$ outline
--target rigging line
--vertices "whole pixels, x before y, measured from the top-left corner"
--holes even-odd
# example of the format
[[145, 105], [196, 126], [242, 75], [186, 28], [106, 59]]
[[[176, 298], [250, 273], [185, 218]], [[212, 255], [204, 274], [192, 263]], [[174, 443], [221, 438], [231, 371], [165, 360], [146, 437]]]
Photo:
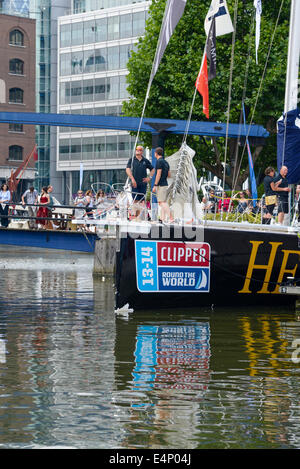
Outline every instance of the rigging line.
[[191, 118], [193, 110], [195, 100], [197, 92], [196, 86], [194, 92], [192, 102], [190, 109], [189, 114], [187, 121], [185, 130], [182, 142], [182, 144], [186, 143], [186, 141], [188, 133], [191, 120]]
[[286, 140], [287, 124], [287, 113], [286, 111], [284, 118], [284, 138], [283, 143], [282, 158], [282, 162], [281, 166], [283, 166], [284, 165], [285, 153]]
[[235, 0], [234, 17], [234, 24], [233, 26], [234, 28], [232, 36], [231, 60], [230, 65], [230, 69], [229, 88], [228, 92], [227, 115], [226, 132], [225, 145], [224, 163], [223, 176], [223, 192], [225, 189], [225, 184], [226, 166], [227, 158], [228, 136], [229, 125], [230, 111], [231, 93], [232, 85], [232, 80], [234, 64], [234, 52], [235, 46], [236, 30], [237, 18], [238, 0]]
[[284, 1], [285, 0], [282, 0], [279, 10], [275, 25], [271, 39], [267, 56], [265, 63], [263, 72], [260, 83], [255, 102], [250, 121], [249, 126], [248, 132], [243, 149], [239, 169], [241, 166], [243, 156], [245, 152], [246, 146], [246, 141], [249, 136], [250, 130], [253, 120], [258, 101], [261, 91], [264, 78], [266, 72], [267, 66], [269, 59], [275, 36], [277, 30], [278, 24], [282, 9]]
[[161, 40], [164, 22], [168, 9], [169, 4], [169, 0], [167, 0], [164, 12], [164, 15], [161, 24], [159, 36], [156, 46], [156, 49], [154, 59], [152, 63], [151, 73], [149, 79], [146, 93], [143, 106], [142, 113], [140, 119], [137, 133], [135, 141], [135, 145], [133, 149], [131, 165], [131, 170], [133, 167], [134, 154], [138, 141], [141, 127], [148, 99], [150, 94], [150, 90], [154, 76], [154, 71], [156, 63], [156, 59], [158, 54], [159, 47]]
[[[251, 43], [254, 26], [255, 13], [253, 11], [252, 18], [250, 29], [247, 58], [245, 73], [243, 89], [242, 100], [242, 106], [245, 101], [246, 97], [247, 86], [249, 71], [250, 62], [251, 54]], [[237, 184], [238, 177], [239, 173], [237, 170], [238, 164], [238, 151], [240, 139], [240, 131], [242, 123], [242, 109], [240, 115], [239, 127], [239, 131], [237, 143], [236, 148], [235, 162], [234, 167], [234, 172], [232, 180], [233, 181], [232, 190], [233, 191], [234, 191]]]

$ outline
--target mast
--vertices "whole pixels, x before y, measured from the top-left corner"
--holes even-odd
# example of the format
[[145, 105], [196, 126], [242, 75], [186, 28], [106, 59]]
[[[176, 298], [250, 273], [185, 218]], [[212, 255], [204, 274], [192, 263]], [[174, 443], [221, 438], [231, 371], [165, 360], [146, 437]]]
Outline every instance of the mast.
[[293, 110], [297, 108], [298, 96], [298, 85], [299, 67], [300, 45], [300, 0], [291, 0], [290, 21], [289, 43], [288, 52], [286, 86], [285, 94], [284, 113]]

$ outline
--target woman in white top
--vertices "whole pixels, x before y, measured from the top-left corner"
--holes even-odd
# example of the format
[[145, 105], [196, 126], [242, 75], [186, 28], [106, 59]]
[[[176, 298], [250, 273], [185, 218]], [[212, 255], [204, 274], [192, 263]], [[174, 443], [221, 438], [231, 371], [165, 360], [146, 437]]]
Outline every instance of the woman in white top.
[[93, 211], [94, 203], [93, 198], [93, 194], [91, 190], [87, 190], [85, 194], [86, 202], [86, 214], [88, 217], [89, 218], [93, 218], [94, 214]]
[[0, 194], [0, 214], [1, 218], [0, 220], [1, 226], [7, 228], [9, 223], [8, 216], [7, 218], [9, 207], [8, 203], [11, 201], [11, 196], [10, 192], [6, 183], [5, 183], [1, 185]]
[[77, 192], [77, 196], [75, 197], [74, 204], [77, 207], [83, 207], [79, 209], [76, 209], [74, 214], [75, 218], [83, 218], [86, 212], [85, 208], [87, 204], [87, 202], [82, 190], [80, 190]]

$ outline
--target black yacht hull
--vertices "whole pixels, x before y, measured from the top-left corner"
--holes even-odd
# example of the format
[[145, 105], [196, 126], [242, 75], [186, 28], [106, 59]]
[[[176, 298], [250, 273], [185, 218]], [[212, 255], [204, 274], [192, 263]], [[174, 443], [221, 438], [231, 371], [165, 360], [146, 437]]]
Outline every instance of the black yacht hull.
[[141, 309], [196, 307], [213, 305], [217, 306], [295, 304], [297, 296], [280, 293], [279, 285], [290, 277], [299, 277], [300, 245], [297, 232], [252, 229], [250, 224], [248, 228], [227, 228], [223, 226], [191, 227], [187, 231], [181, 227], [152, 227], [150, 233], [138, 237], [130, 233], [122, 237], [116, 263], [116, 307], [120, 308], [127, 304], [136, 310]]

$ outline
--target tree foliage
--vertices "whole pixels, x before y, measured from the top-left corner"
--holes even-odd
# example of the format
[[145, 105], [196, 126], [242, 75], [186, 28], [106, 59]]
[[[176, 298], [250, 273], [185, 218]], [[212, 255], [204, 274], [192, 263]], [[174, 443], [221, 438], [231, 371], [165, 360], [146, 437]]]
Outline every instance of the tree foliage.
[[[229, 109], [229, 119], [231, 123], [239, 123], [241, 114], [241, 103], [244, 98], [247, 115], [247, 123], [255, 123], [263, 126], [271, 133], [264, 146], [252, 146], [252, 151], [256, 174], [270, 164], [276, 165], [276, 122], [283, 110], [285, 86], [289, 19], [290, 1], [274, 0], [270, 2], [263, 2], [260, 42], [257, 65], [255, 58], [255, 11], [252, 0], [227, 0], [232, 22], [236, 18], [235, 35], [229, 34], [217, 38], [217, 77], [209, 82], [210, 121], [227, 123], [230, 74], [232, 70], [231, 99]], [[186, 120], [189, 114], [195, 89], [194, 85], [200, 68], [206, 38], [204, 28], [204, 20], [212, 0], [187, 0], [185, 11], [172, 36], [153, 81], [144, 116], [148, 117]], [[153, 0], [151, 4], [144, 37], [139, 40], [137, 49], [129, 60], [128, 91], [132, 98], [123, 104], [123, 113], [128, 116], [141, 116], [146, 92], [161, 26], [166, 0]], [[234, 183], [233, 179], [238, 173], [238, 178], [235, 184], [238, 188], [248, 176], [247, 152], [245, 151], [244, 142], [228, 141], [226, 149], [226, 139], [204, 139], [197, 136], [188, 136], [187, 142], [196, 152], [195, 163], [198, 169], [203, 168], [222, 178], [224, 155], [228, 166], [226, 181], [232, 188]], [[197, 93], [191, 118], [195, 121], [207, 120], [202, 111], [202, 97]], [[180, 146], [183, 137], [170, 135], [166, 141], [166, 153], [170, 154]], [[139, 136], [147, 146], [151, 146], [151, 135], [144, 133]]]

